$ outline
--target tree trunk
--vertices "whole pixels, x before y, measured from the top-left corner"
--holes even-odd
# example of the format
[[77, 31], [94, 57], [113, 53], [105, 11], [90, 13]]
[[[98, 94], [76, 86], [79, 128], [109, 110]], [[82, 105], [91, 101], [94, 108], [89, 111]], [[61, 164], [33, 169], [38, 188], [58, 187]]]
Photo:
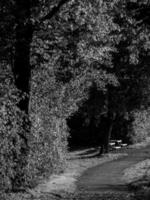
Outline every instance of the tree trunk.
[[93, 140], [95, 132], [94, 133], [95, 129], [95, 122], [94, 117], [92, 114], [90, 121], [89, 130], [90, 134], [89, 135], [90, 139], [89, 137], [90, 140], [89, 143], [93, 142]]
[[109, 144], [110, 140], [113, 127], [115, 118], [116, 118], [116, 114], [114, 113], [110, 114], [112, 113], [108, 113], [108, 130], [106, 134], [105, 143], [105, 152], [108, 153], [109, 151]]
[[30, 89], [31, 68], [30, 63], [30, 48], [32, 40], [33, 34], [33, 27], [30, 21], [31, 16], [30, 9], [30, 0], [19, 0], [18, 2], [17, 0], [16, 19], [16, 23], [17, 21], [16, 28], [16, 37], [15, 48], [14, 63], [13, 70], [15, 81], [16, 87], [20, 90], [21, 94], [22, 95], [26, 94], [25, 98], [20, 100], [18, 107], [27, 114], [28, 114], [29, 97]]
[[113, 121], [111, 121], [110, 125], [109, 123], [108, 133], [106, 134], [107, 138], [106, 136], [105, 147], [105, 152], [108, 153], [109, 151], [109, 142], [110, 140], [113, 127]]
[[27, 135], [30, 131], [30, 125], [28, 109], [29, 109], [30, 84], [31, 75], [30, 56], [30, 48], [32, 40], [33, 34], [33, 30], [32, 26], [29, 22], [30, 16], [30, 0], [21, 0], [17, 2], [16, 19], [17, 23], [16, 30], [16, 40], [15, 47], [14, 64], [12, 67], [13, 75], [14, 73], [15, 84], [20, 93], [20, 99], [18, 103], [18, 107], [23, 113], [22, 119], [23, 123], [21, 129], [23, 131], [19, 131], [18, 134], [20, 138], [21, 142], [22, 145], [21, 150], [17, 163], [17, 165], [15, 169], [15, 174], [16, 174], [13, 180], [13, 187], [15, 188], [22, 187], [24, 184], [25, 178], [24, 173], [24, 169], [26, 165], [27, 161], [27, 157], [29, 149], [28, 144]]

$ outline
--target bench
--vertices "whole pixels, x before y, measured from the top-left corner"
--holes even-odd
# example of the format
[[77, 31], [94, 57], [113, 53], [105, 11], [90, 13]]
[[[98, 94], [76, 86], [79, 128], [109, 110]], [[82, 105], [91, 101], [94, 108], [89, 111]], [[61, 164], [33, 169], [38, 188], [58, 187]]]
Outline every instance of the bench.
[[111, 149], [113, 149], [117, 150], [123, 148], [121, 147], [126, 147], [129, 145], [125, 143], [122, 143], [122, 140], [110, 140], [109, 145]]

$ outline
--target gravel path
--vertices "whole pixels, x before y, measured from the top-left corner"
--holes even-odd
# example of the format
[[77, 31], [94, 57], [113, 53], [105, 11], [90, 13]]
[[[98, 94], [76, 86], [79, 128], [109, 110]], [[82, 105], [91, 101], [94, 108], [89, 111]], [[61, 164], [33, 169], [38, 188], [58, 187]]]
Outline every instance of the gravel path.
[[30, 200], [32, 199], [37, 200], [142, 200], [144, 195], [140, 196], [134, 195], [134, 193], [128, 191], [128, 189], [127, 184], [126, 184], [124, 179], [122, 179], [124, 173], [122, 172], [126, 169], [144, 160], [149, 159], [150, 159], [150, 144], [149, 146], [140, 148], [141, 149], [123, 149], [118, 151], [121, 153], [126, 153], [129, 155], [116, 160], [115, 160], [104, 163], [88, 169], [78, 178], [77, 185], [77, 190], [71, 194], [70, 191], [63, 191], [57, 194], [58, 193], [53, 193], [50, 191], [39, 193], [34, 194], [30, 193], [17, 198], [10, 198], [8, 199], [15, 200], [21, 200], [19, 199], [25, 200], [29, 199]]
[[78, 191], [80, 191], [87, 192], [93, 194], [91, 193], [116, 192], [121, 192], [125, 193], [126, 191], [128, 194], [128, 189], [126, 184], [124, 180], [122, 179], [123, 173], [124, 170], [139, 162], [150, 158], [150, 146], [149, 146], [139, 149], [129, 149], [125, 151], [128, 153], [128, 156], [121, 158], [117, 160], [94, 167], [87, 170], [86, 170], [78, 180], [77, 185]]

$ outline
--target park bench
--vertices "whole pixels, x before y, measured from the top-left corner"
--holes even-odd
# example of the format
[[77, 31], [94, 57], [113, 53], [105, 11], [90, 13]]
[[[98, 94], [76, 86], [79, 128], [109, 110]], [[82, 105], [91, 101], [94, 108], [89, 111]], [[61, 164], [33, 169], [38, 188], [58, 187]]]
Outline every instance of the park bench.
[[113, 149], [118, 150], [122, 148], [123, 147], [127, 147], [127, 144], [126, 143], [122, 143], [122, 140], [110, 140], [109, 145], [109, 146], [112, 151]]

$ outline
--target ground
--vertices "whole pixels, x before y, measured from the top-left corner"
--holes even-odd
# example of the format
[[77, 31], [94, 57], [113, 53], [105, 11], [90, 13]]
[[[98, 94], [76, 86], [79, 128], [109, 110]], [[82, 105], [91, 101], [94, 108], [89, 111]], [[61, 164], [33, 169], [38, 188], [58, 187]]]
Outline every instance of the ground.
[[52, 192], [52, 193], [65, 192], [73, 193], [75, 192], [77, 188], [77, 184], [76, 183], [79, 178], [83, 172], [87, 169], [110, 161], [115, 160], [121, 157], [127, 156], [128, 155], [124, 152], [116, 152], [118, 151], [102, 156], [98, 156], [99, 150], [99, 148], [94, 147], [96, 148], [86, 148], [82, 150], [80, 150], [74, 151], [69, 153], [68, 158], [67, 167], [64, 173], [63, 173], [59, 175], [54, 175], [47, 181], [39, 185], [36, 189], [36, 193], [43, 193]]
[[[143, 199], [143, 195], [146, 195], [144, 199], [149, 198], [149, 179], [146, 178], [150, 176], [150, 147], [149, 142], [138, 145], [132, 146], [128, 148], [124, 148], [118, 151], [115, 151], [101, 157], [97, 156], [99, 149], [97, 148], [87, 148], [87, 149], [70, 152], [68, 156], [68, 164], [66, 168], [65, 172], [59, 175], [54, 175], [33, 190], [29, 190], [22, 199], [22, 197], [15, 198], [10, 200], [22, 200], [26, 199], [43, 200], [55, 200], [59, 199], [78, 200], [125, 200], [123, 199], [130, 200], [134, 199], [139, 200]], [[137, 191], [136, 198], [133, 191]]]
[[108, 163], [104, 163], [104, 164], [93, 167], [85, 171], [82, 175], [78, 180], [77, 185], [78, 190], [82, 190], [94, 193], [103, 192], [111, 192], [115, 191], [124, 192], [128, 192], [128, 185], [140, 179], [147, 174], [148, 176], [150, 170], [147, 169], [150, 167], [150, 146], [148, 146], [141, 149], [128, 149], [125, 151], [129, 154], [127, 156], [122, 158], [117, 158], [119, 159], [111, 161]]

